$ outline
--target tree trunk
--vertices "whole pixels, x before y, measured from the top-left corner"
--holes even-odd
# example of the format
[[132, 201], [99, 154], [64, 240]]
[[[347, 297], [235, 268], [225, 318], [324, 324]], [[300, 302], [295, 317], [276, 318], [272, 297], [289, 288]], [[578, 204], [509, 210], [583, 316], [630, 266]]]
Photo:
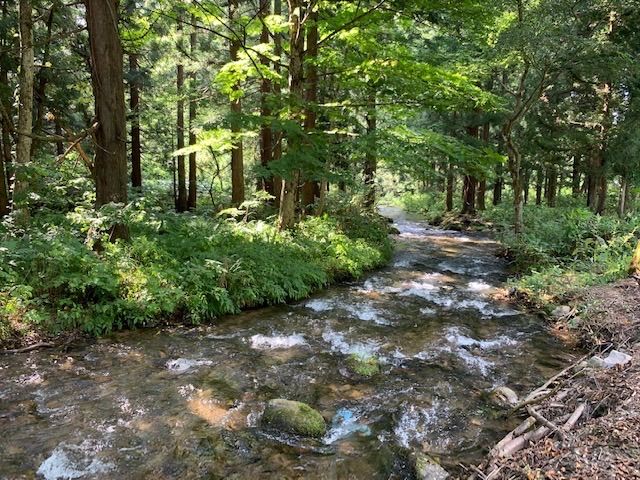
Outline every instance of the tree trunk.
[[482, 180], [478, 183], [477, 196], [477, 202], [476, 200], [478, 210], [482, 211], [486, 210], [486, 194], [487, 180]]
[[524, 230], [523, 212], [525, 199], [524, 198], [523, 173], [521, 165], [521, 155], [517, 146], [513, 141], [511, 128], [513, 124], [507, 124], [503, 130], [503, 137], [508, 156], [508, 164], [512, 182], [514, 213], [514, 233], [517, 235], [523, 234]]
[[[0, 137], [0, 218], [8, 214], [10, 210], [9, 186], [8, 179], [9, 177], [7, 168], [11, 163], [12, 159], [11, 154], [11, 139], [9, 131], [9, 127], [6, 123], [4, 116], [0, 116], [0, 126], [2, 130]], [[8, 76], [6, 71], [0, 64], [0, 84], [8, 85]], [[0, 98], [0, 103], [3, 107], [5, 98]], [[3, 40], [0, 46], [5, 45]], [[3, 15], [4, 18], [4, 10]]]
[[453, 167], [451, 163], [449, 163], [447, 168], [446, 189], [446, 211], [450, 213], [453, 209], [454, 193], [454, 187], [455, 179], [454, 174]]
[[[307, 41], [306, 52], [307, 56], [306, 67], [305, 115], [304, 122], [304, 129], [308, 136], [316, 129], [317, 117], [318, 83], [318, 71], [316, 63], [318, 52], [318, 11], [312, 11], [309, 16], [310, 24], [307, 29]], [[309, 173], [306, 173], [302, 191], [302, 204], [303, 212], [309, 213], [311, 207], [315, 202], [320, 193], [320, 189], [318, 181], [309, 177]]]
[[544, 176], [544, 168], [540, 167], [537, 169], [536, 186], [536, 193], [535, 204], [540, 206], [542, 202], [543, 190], [546, 197], [548, 190], [548, 183], [547, 180], [549, 179]]
[[[277, 31], [274, 35], [274, 53], [276, 60], [274, 63], [274, 70], [278, 75], [280, 72], [280, 62], [283, 56], [282, 41], [282, 34]], [[282, 155], [282, 140], [283, 134], [281, 130], [274, 135], [273, 156], [273, 161], [281, 160]], [[281, 202], [281, 196], [283, 180], [282, 177], [274, 175], [273, 180], [273, 188], [275, 199], [275, 205], [280, 206]], [[282, 4], [281, 0], [274, 0], [274, 16], [282, 16]], [[274, 83], [274, 96], [279, 100], [281, 100], [281, 86], [279, 81]]]
[[[195, 133], [195, 126], [197, 113], [196, 86], [197, 77], [195, 68], [192, 67], [189, 77], [189, 91], [190, 95], [189, 106], [189, 146], [195, 146], [197, 141]], [[197, 153], [194, 151], [189, 154], [188, 195], [187, 206], [189, 210], [195, 210], [197, 205]], [[197, 34], [194, 26], [190, 35], [190, 50], [191, 58], [195, 60], [197, 45]], [[196, 25], [196, 18], [192, 14], [191, 21], [192, 25]]]
[[463, 206], [460, 214], [467, 214], [472, 215], [476, 213], [476, 208], [475, 204], [476, 192], [477, 180], [473, 176], [469, 175], [465, 175], [463, 185]]
[[368, 210], [373, 210], [376, 199], [376, 179], [377, 161], [376, 146], [377, 122], [376, 99], [375, 93], [371, 93], [368, 100], [369, 106], [366, 117], [368, 143], [365, 157], [364, 172], [364, 182], [365, 190], [364, 207]]
[[492, 202], [494, 206], [499, 205], [502, 201], [502, 192], [504, 183], [503, 174], [503, 170], [501, 165], [498, 165], [495, 172], [496, 176], [493, 187], [493, 191]]
[[581, 192], [581, 181], [580, 160], [580, 156], [574, 156], [572, 160], [572, 197], [578, 197]]
[[[38, 73], [37, 84], [34, 97], [35, 107], [35, 121], [33, 131], [38, 132], [41, 130], [44, 123], [44, 113], [46, 102], [46, 88], [49, 78], [49, 72], [50, 68], [46, 65], [49, 63], [53, 21], [56, 7], [55, 2], [50, 9], [46, 24], [47, 30], [42, 60], [40, 69]], [[31, 146], [31, 158], [37, 147], [37, 141], [33, 140]]]
[[31, 159], [33, 101], [34, 73], [34, 56], [32, 11], [31, 0], [20, 0], [19, 7], [19, 20], [21, 56], [19, 82], [18, 133], [16, 149], [16, 164], [14, 195], [14, 210], [19, 211], [22, 218], [25, 222], [29, 215], [26, 206], [28, 185], [26, 168]]
[[[242, 107], [241, 100], [238, 98], [232, 100], [230, 105], [231, 115], [231, 131], [234, 137], [231, 153], [232, 199], [232, 204], [237, 207], [245, 200], [243, 142], [240, 137], [241, 129], [241, 125], [240, 116], [242, 112]], [[230, 43], [230, 57], [231, 61], [238, 61], [238, 53], [241, 46], [240, 41], [233, 37]], [[229, 22], [233, 25], [237, 17], [238, 5], [238, 0], [230, 0], [228, 7]], [[233, 90], [238, 90], [239, 86], [235, 85]]]
[[[273, 174], [266, 173], [273, 158], [273, 134], [271, 126], [272, 122], [271, 117], [272, 113], [271, 111], [269, 95], [272, 95], [273, 86], [271, 81], [267, 76], [263, 76], [261, 84], [261, 121], [262, 119], [260, 138], [260, 153], [261, 165], [264, 171], [260, 183], [260, 188], [275, 197]], [[265, 45], [269, 43], [269, 30], [265, 22], [270, 13], [270, 0], [260, 0], [259, 7], [259, 15], [263, 24], [260, 39], [261, 44]], [[268, 56], [262, 56], [260, 61], [267, 69], [270, 63]]]
[[[85, 0], [87, 24], [91, 54], [92, 80], [98, 126], [94, 134], [96, 149], [94, 164], [96, 187], [96, 208], [112, 202], [127, 203], [127, 195], [126, 121], [123, 76], [123, 54], [118, 29], [118, 0]], [[128, 238], [128, 231], [125, 225], [117, 224], [111, 228], [111, 240]]]
[[620, 189], [618, 203], [618, 215], [621, 219], [625, 216], [627, 209], [627, 204], [629, 193], [629, 183], [626, 175], [622, 175], [620, 182]]
[[[184, 120], [184, 65], [178, 62], [177, 69], [176, 83], [177, 89], [177, 120], [176, 124], [177, 144], [177, 149], [180, 150], [185, 147]], [[186, 168], [184, 155], [178, 155], [177, 160], [177, 189], [176, 212], [185, 212], [188, 208], [188, 204], [186, 180]], [[183, 31], [183, 24], [182, 11], [178, 15], [177, 25], [178, 43], [178, 50], [179, 58], [181, 58], [183, 53], [183, 43], [182, 39]]]
[[[304, 92], [303, 70], [304, 48], [304, 26], [302, 22], [302, 8], [305, 4], [304, 0], [288, 0], [289, 11], [290, 41], [289, 86], [292, 104], [292, 118], [300, 123], [302, 114], [299, 107], [302, 101]], [[299, 169], [294, 166], [288, 177], [284, 179], [282, 189], [278, 225], [280, 230], [291, 228], [295, 222], [295, 198], [300, 174]], [[294, 135], [288, 137], [288, 147], [293, 156], [302, 149], [301, 140]]]
[[547, 205], [550, 207], [556, 207], [557, 202], [558, 182], [558, 171], [556, 165], [549, 165], [547, 173], [548, 178], [547, 201]]
[[129, 62], [130, 112], [131, 118], [130, 130], [131, 144], [131, 184], [133, 188], [142, 188], [141, 155], [140, 107], [139, 69], [138, 60], [138, 55], [134, 53], [129, 53]]

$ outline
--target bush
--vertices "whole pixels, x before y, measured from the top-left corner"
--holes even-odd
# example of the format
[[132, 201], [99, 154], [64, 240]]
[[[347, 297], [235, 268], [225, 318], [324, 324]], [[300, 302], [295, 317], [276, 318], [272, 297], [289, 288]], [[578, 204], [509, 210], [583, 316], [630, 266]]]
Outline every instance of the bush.
[[541, 206], [526, 206], [524, 211], [525, 233], [518, 237], [514, 235], [508, 222], [510, 205], [501, 205], [485, 211], [485, 217], [500, 227], [500, 236], [518, 276], [510, 283], [534, 303], [542, 306], [584, 286], [607, 283], [626, 276], [634, 247], [640, 234], [640, 216], [630, 216], [624, 219], [613, 216], [597, 216], [587, 209], [569, 202], [566, 206], [552, 208]]
[[[98, 214], [82, 207], [68, 214], [42, 214], [34, 217], [28, 231], [18, 231], [8, 222], [0, 233], [0, 339], [22, 334], [33, 327], [55, 333], [78, 328], [96, 336], [119, 328], [154, 325], [169, 320], [199, 323], [246, 308], [300, 299], [335, 280], [357, 276], [388, 261], [391, 251], [386, 222], [375, 216], [366, 216], [352, 210], [338, 215], [307, 219], [291, 232], [278, 232], [272, 223], [261, 220], [237, 221], [202, 215], [164, 213], [141, 203], [123, 210], [106, 210]], [[98, 232], [115, 217], [128, 224], [132, 235], [131, 242], [108, 243]]]

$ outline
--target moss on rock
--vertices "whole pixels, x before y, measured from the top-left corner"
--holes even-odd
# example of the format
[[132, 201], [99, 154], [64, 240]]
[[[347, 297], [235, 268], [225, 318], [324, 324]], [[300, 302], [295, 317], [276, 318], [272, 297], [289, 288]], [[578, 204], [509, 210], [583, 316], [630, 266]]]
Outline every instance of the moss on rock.
[[275, 399], [268, 402], [263, 415], [262, 420], [265, 425], [280, 430], [301, 435], [313, 437], [321, 437], [326, 431], [326, 424], [324, 419], [320, 413], [305, 403], [283, 399]]
[[372, 377], [380, 372], [379, 360], [375, 357], [371, 356], [361, 356], [356, 354], [352, 354], [347, 359], [346, 365], [352, 372], [365, 377]]

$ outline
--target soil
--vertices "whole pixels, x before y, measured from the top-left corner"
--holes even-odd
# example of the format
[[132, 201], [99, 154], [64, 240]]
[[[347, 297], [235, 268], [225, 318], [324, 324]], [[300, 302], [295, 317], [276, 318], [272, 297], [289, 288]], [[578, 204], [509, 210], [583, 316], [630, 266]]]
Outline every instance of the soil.
[[[478, 466], [466, 466], [459, 478], [493, 479], [640, 479], [640, 284], [634, 279], [627, 279], [612, 284], [585, 288], [569, 301], [564, 313], [552, 320], [553, 328], [590, 351], [586, 358], [596, 355], [605, 356], [614, 349], [630, 354], [633, 358], [628, 364], [608, 369], [589, 366], [585, 360], [578, 362], [548, 384], [536, 401], [528, 405], [540, 417], [530, 431], [547, 426], [548, 433], [538, 441], [528, 443], [524, 448], [508, 456], [498, 458], [490, 453], [485, 462]], [[563, 427], [568, 417], [583, 409], [578, 422], [566, 432]], [[525, 405], [512, 412], [523, 420], [532, 412]]]

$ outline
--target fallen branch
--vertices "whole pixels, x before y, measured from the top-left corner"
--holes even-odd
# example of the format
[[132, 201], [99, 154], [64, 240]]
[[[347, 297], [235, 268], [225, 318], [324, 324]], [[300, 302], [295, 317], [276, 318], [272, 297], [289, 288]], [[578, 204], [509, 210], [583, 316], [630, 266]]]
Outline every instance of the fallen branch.
[[48, 342], [39, 342], [22, 348], [5, 350], [0, 351], [0, 355], [11, 354], [23, 353], [31, 351], [42, 348], [50, 348], [55, 347], [55, 344]]
[[528, 406], [526, 411], [540, 423], [551, 430], [557, 433], [560, 439], [564, 440], [565, 436], [563, 431], [557, 425], [546, 418], [541, 414], [532, 406]]
[[586, 403], [581, 403], [576, 409], [563, 426], [562, 429], [567, 432], [573, 428], [583, 414], [586, 409], [587, 405]]

